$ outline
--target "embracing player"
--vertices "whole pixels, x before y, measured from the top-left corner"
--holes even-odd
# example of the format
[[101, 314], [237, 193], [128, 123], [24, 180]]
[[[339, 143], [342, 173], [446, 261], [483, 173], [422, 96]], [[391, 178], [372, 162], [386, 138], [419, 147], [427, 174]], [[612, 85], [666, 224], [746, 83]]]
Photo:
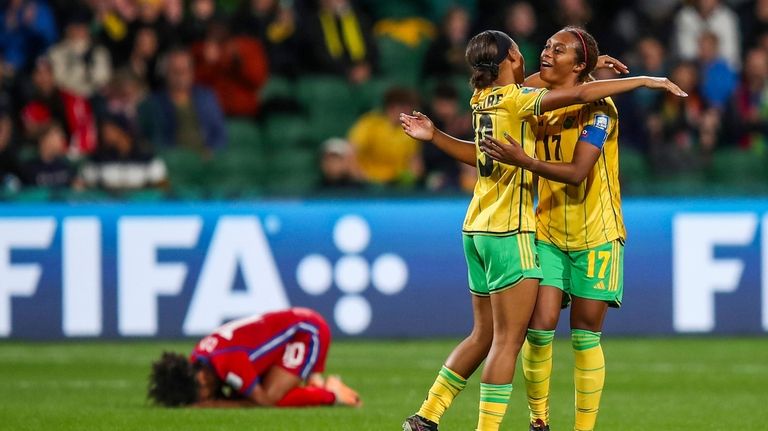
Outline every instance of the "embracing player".
[[535, 220], [533, 212], [533, 177], [529, 171], [498, 162], [480, 151], [479, 143], [487, 136], [513, 135], [521, 144], [524, 152], [534, 152], [536, 116], [568, 105], [594, 102], [611, 95], [645, 86], [685, 95], [675, 84], [664, 78], [641, 77], [594, 82], [575, 87], [548, 90], [520, 86], [524, 79], [524, 62], [517, 46], [506, 34], [496, 31], [485, 31], [471, 38], [465, 55], [473, 70], [471, 84], [475, 90], [471, 101], [476, 129], [476, 142], [460, 141], [440, 131], [423, 115], [400, 115], [403, 128], [411, 137], [432, 142], [459, 160], [478, 167], [478, 179], [463, 227], [463, 238], [475, 324], [472, 333], [459, 344], [448, 357], [419, 411], [405, 420], [404, 431], [437, 430], [440, 418], [466, 384], [466, 380], [486, 359], [481, 380], [478, 431], [496, 431], [501, 424], [511, 392], [515, 365], [536, 300], [541, 270], [534, 240]]
[[337, 376], [322, 377], [331, 339], [329, 327], [321, 315], [312, 310], [304, 308], [292, 308], [287, 310], [249, 317], [229, 322], [199, 341], [189, 357], [176, 353], [164, 352], [161, 358], [153, 363], [150, 377], [149, 396], [156, 404], [172, 407], [191, 405], [197, 407], [249, 407], [262, 406], [297, 407], [341, 404], [351, 406], [360, 406], [361, 402], [356, 392], [344, 385]]

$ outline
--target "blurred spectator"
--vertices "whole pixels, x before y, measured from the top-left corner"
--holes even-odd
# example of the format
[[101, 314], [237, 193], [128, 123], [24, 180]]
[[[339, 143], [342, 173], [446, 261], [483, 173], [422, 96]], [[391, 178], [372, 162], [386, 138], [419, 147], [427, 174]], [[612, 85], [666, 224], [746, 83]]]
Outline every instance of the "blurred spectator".
[[677, 83], [689, 96], [684, 98], [664, 96], [659, 105], [648, 118], [648, 125], [650, 136], [650, 149], [652, 158], [660, 169], [674, 172], [699, 167], [714, 148], [718, 131], [716, 120], [717, 112], [708, 110], [698, 90], [699, 84], [698, 70], [695, 64], [690, 62], [684, 62], [677, 65], [672, 69], [671, 80]]
[[330, 138], [322, 144], [321, 167], [322, 177], [321, 184], [321, 188], [325, 190], [352, 190], [361, 188], [363, 185], [357, 178], [354, 162], [353, 148], [349, 142], [341, 138]]
[[[638, 121], [623, 121], [621, 126], [622, 144], [628, 144], [642, 151], [647, 151], [650, 139], [647, 127], [643, 119], [647, 118], [660, 104], [664, 96], [661, 92], [640, 88], [635, 91], [622, 95], [613, 98], [623, 119], [624, 118], [638, 119]], [[634, 52], [629, 57], [629, 65], [633, 75], [668, 76], [668, 69], [665, 48], [659, 40], [653, 37], [644, 37], [636, 44]]]
[[456, 75], [466, 75], [469, 69], [465, 57], [466, 46], [470, 35], [470, 18], [468, 13], [464, 8], [456, 6], [448, 10], [443, 20], [440, 33], [430, 46], [423, 60], [422, 73], [423, 77], [448, 77]]
[[718, 39], [716, 34], [708, 31], [703, 31], [699, 39], [699, 57], [698, 57], [701, 74], [701, 92], [705, 102], [709, 106], [714, 108], [721, 109], [727, 104], [736, 85], [737, 81], [736, 73], [731, 69], [727, 62], [719, 53]]
[[557, 0], [554, 12], [557, 26], [560, 28], [567, 26], [573, 26], [584, 27], [593, 20], [593, 12], [591, 6], [586, 0]]
[[97, 139], [93, 112], [91, 104], [88, 99], [74, 93], [62, 89], [55, 83], [53, 68], [50, 61], [47, 57], [39, 57], [35, 64], [26, 94], [22, 111], [22, 120], [31, 120], [25, 122], [28, 130], [34, 133], [32, 123], [36, 122], [41, 125], [47, 125], [49, 120], [63, 126], [72, 151], [77, 154], [86, 154], [92, 152], [95, 148]]
[[610, 27], [610, 31], [614, 34], [613, 43], [604, 43], [603, 38], [599, 39], [601, 50], [617, 54], [636, 47], [636, 43], [642, 37], [658, 37], [659, 33], [655, 31], [658, 24], [653, 22], [651, 18], [646, 15], [645, 11], [633, 4], [628, 4], [623, 6], [617, 13]]
[[4, 109], [0, 111], [0, 183], [3, 189], [14, 189], [18, 188], [20, 174], [17, 160], [16, 147], [14, 140], [14, 135], [13, 122], [9, 113]]
[[356, 162], [365, 181], [377, 184], [392, 184], [411, 185], [423, 175], [423, 163], [421, 159], [421, 147], [419, 142], [408, 137], [402, 130], [399, 119], [399, 114], [403, 112], [409, 113], [416, 109], [418, 102], [418, 96], [411, 90], [396, 87], [387, 91], [384, 97], [384, 112], [370, 112], [359, 118], [349, 131], [349, 140], [355, 148]]
[[734, 70], [739, 70], [741, 63], [739, 25], [737, 16], [728, 6], [721, 4], [720, 0], [696, 0], [694, 4], [685, 6], [678, 12], [675, 18], [675, 45], [678, 55], [684, 60], [694, 60], [698, 53], [700, 35], [705, 31], [715, 32], [719, 41], [719, 52]]
[[5, 62], [15, 71], [25, 71], [32, 59], [44, 52], [52, 44], [57, 40], [57, 27], [52, 11], [46, 2], [38, 0], [6, 0], [0, 10], [0, 54]]
[[259, 92], [268, 78], [268, 67], [266, 53], [258, 40], [248, 36], [232, 36], [226, 22], [219, 20], [215, 20], [210, 23], [208, 32], [204, 40], [193, 45], [192, 50], [195, 66], [195, 75], [198, 82], [213, 88], [226, 115], [252, 117], [257, 115], [260, 107]]
[[265, 46], [269, 62], [270, 73], [281, 75], [292, 75], [296, 73], [297, 60], [296, 53], [296, 22], [295, 12], [291, 6], [277, 0], [243, 0], [238, 11], [234, 17], [233, 27], [237, 33], [251, 36], [261, 41]]
[[[638, 75], [661, 76], [667, 76], [666, 52], [665, 48], [659, 40], [653, 37], [644, 37], [636, 45], [637, 56], [639, 63], [632, 66], [632, 73]], [[642, 111], [648, 111], [655, 103], [662, 94], [658, 91], [642, 88], [632, 92], [634, 100], [638, 107]]]
[[67, 90], [84, 97], [89, 97], [109, 81], [112, 72], [110, 54], [103, 46], [95, 44], [91, 37], [89, 28], [90, 16], [87, 11], [76, 10], [72, 13], [66, 25], [64, 39], [50, 49], [49, 54], [53, 67], [54, 77], [58, 85]]
[[21, 164], [22, 182], [28, 186], [55, 188], [83, 187], [79, 179], [74, 164], [66, 157], [67, 149], [66, 137], [63, 128], [54, 122], [42, 129], [37, 139], [37, 155], [32, 159]]
[[181, 39], [184, 44], [191, 44], [200, 41], [204, 39], [210, 22], [216, 17], [216, 4], [215, 0], [192, 0], [189, 9], [182, 22], [181, 27]]
[[537, 33], [537, 28], [538, 22], [533, 7], [527, 2], [521, 1], [513, 4], [506, 8], [505, 17], [505, 30], [513, 39], [517, 44], [524, 58], [527, 71], [533, 71], [538, 70], [539, 58], [543, 45], [541, 39]]
[[100, 103], [96, 109], [98, 117], [103, 117], [110, 114], [118, 114], [125, 117], [131, 125], [131, 130], [137, 132], [141, 129], [139, 111], [142, 104], [147, 98], [146, 86], [141, 78], [129, 69], [121, 69], [116, 71], [113, 78], [103, 91], [102, 97], [98, 99]]
[[750, 149], [763, 155], [768, 147], [768, 54], [764, 49], [754, 48], [748, 51], [744, 64], [743, 75], [743, 80], [735, 92], [732, 103], [732, 108], [729, 112], [729, 123], [734, 139], [742, 149]]
[[181, 38], [177, 34], [178, 27], [167, 20], [165, 15], [166, 9], [166, 4], [171, 0], [135, 0], [138, 6], [138, 10], [137, 19], [132, 23], [131, 34], [133, 40], [139, 37], [139, 31], [149, 28], [154, 29], [155, 41], [161, 51], [168, 47], [171, 43], [181, 42]]
[[138, 143], [126, 118], [119, 115], [113, 115], [105, 118], [100, 125], [100, 142], [97, 150], [83, 168], [83, 177], [88, 186], [101, 188], [110, 191], [118, 191], [137, 190], [165, 186], [167, 179], [167, 170], [164, 161], [149, 151], [142, 149]]
[[[450, 135], [461, 139], [472, 140], [473, 136], [471, 114], [461, 111], [458, 91], [453, 86], [446, 84], [439, 84], [434, 90], [428, 114], [436, 127]], [[422, 156], [424, 164], [426, 189], [433, 190], [458, 189], [461, 184], [461, 176], [460, 163], [432, 145], [423, 145], [422, 150]]]
[[370, 23], [353, 6], [349, 0], [318, 0], [318, 9], [306, 18], [305, 22], [300, 23], [300, 49], [306, 62], [306, 67], [311, 72], [346, 76], [352, 83], [362, 83], [370, 78], [376, 66], [377, 53]]
[[755, 1], [747, 1], [743, 2], [739, 12], [741, 34], [742, 38], [742, 52], [759, 44], [760, 35], [768, 32], [768, 0], [757, 0]]
[[138, 17], [138, 4], [133, 0], [114, 0], [110, 1], [94, 0], [87, 0], [95, 16], [93, 22], [94, 34], [110, 53], [113, 61], [113, 66], [118, 67], [129, 57], [133, 43], [130, 26]]
[[157, 148], [168, 147], [185, 147], [206, 153], [224, 146], [226, 142], [226, 133], [223, 113], [213, 92], [208, 87], [194, 85], [194, 68], [191, 55], [186, 50], [176, 49], [169, 52], [164, 59], [165, 90], [155, 94], [139, 108], [143, 133]]
[[160, 44], [156, 29], [152, 26], [142, 26], [137, 29], [135, 34], [133, 46], [130, 55], [127, 60], [127, 66], [135, 75], [148, 84], [152, 90], [158, 90], [162, 83], [162, 79], [157, 70], [157, 62], [160, 52]]

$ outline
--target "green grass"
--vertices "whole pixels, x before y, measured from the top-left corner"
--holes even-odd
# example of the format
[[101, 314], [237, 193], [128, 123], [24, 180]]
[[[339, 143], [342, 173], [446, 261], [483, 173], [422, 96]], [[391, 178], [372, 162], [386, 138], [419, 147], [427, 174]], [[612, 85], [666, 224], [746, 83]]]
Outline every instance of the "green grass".
[[[149, 363], [164, 349], [188, 352], [193, 342], [77, 342], [43, 343], [0, 342], [0, 429], [10, 430], [398, 430], [403, 418], [417, 410], [443, 359], [454, 345], [454, 340], [433, 341], [345, 341], [332, 345], [327, 371], [340, 374], [348, 384], [360, 391], [366, 405], [360, 409], [340, 408], [208, 410], [155, 408], [146, 403], [145, 392]], [[607, 381], [598, 422], [598, 430], [644, 431], [657, 430], [696, 431], [745, 429], [756, 430], [768, 428], [768, 340], [764, 338], [726, 338], [608, 339], [603, 342], [607, 360]], [[553, 430], [570, 430], [573, 424], [572, 359], [568, 342], [560, 339], [556, 341], [552, 396]], [[476, 375], [441, 422], [441, 430], [475, 429], [479, 384]], [[524, 387], [518, 373], [503, 430], [527, 430], [527, 412]]]

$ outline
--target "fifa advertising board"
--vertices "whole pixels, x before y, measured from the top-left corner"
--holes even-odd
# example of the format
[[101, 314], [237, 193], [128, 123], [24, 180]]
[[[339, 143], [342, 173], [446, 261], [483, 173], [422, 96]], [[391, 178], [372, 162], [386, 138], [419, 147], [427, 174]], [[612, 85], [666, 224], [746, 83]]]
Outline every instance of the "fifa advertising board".
[[[232, 318], [294, 306], [313, 307], [326, 317], [337, 336], [382, 337], [461, 336], [471, 328], [471, 311], [460, 231], [467, 199], [439, 200], [320, 200], [255, 203], [195, 203], [64, 205], [0, 205], [0, 337], [24, 339], [154, 337], [200, 336]], [[609, 311], [604, 331], [609, 334], [644, 335], [686, 333], [711, 334], [754, 334], [768, 332], [768, 200], [628, 200], [623, 204], [628, 233], [624, 272], [625, 294], [622, 309]]]

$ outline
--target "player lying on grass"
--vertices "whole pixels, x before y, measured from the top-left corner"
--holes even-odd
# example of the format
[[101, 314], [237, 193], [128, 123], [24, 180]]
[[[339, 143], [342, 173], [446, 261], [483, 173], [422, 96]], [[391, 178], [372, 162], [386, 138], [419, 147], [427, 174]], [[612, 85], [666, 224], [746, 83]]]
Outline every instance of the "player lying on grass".
[[302, 407], [340, 404], [355, 407], [362, 405], [359, 396], [336, 376], [322, 377], [331, 337], [327, 323], [317, 312], [304, 308], [292, 308], [287, 310], [253, 316], [229, 322], [199, 341], [189, 357], [176, 353], [164, 352], [159, 360], [152, 364], [148, 395], [156, 404], [171, 407], [187, 406], [200, 407], [253, 407], [257, 406]]

